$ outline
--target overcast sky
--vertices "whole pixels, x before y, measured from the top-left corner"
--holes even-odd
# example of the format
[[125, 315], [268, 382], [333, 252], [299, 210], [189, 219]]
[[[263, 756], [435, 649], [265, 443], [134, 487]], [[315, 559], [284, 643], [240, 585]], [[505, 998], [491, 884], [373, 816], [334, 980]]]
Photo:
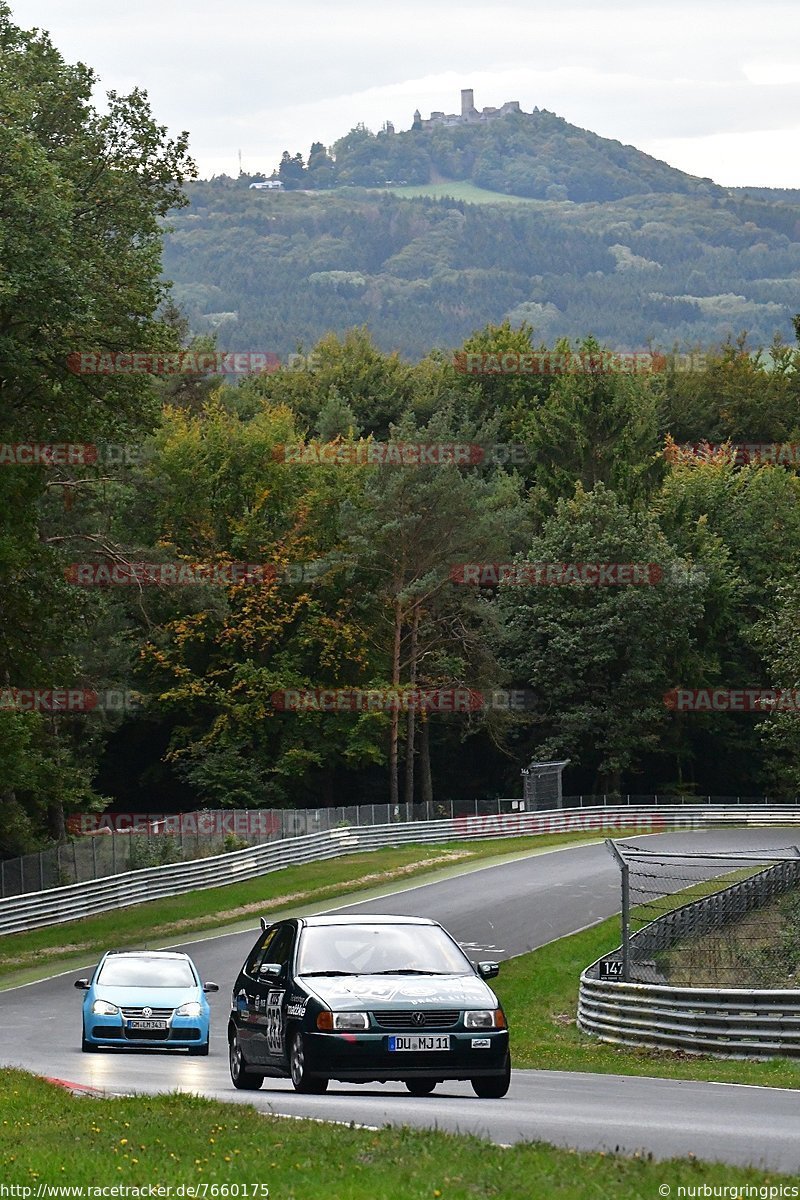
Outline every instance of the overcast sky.
[[84, 61], [99, 73], [101, 90], [145, 87], [157, 119], [175, 132], [188, 128], [201, 175], [237, 174], [240, 149], [244, 170], [271, 172], [284, 149], [306, 155], [314, 139], [329, 145], [360, 121], [376, 131], [387, 118], [399, 129], [409, 129], [416, 106], [426, 118], [432, 110], [459, 111], [461, 87], [473, 87], [477, 108], [518, 99], [526, 112], [536, 106], [554, 111], [576, 125], [635, 146], [682, 169], [727, 185], [800, 186], [800, 0], [701, 0], [654, 5], [636, 0], [555, 3], [536, 0], [491, 6], [490, 0], [438, 0], [385, 4], [367, 0], [129, 0], [9, 0], [16, 24], [47, 29], [65, 58]]

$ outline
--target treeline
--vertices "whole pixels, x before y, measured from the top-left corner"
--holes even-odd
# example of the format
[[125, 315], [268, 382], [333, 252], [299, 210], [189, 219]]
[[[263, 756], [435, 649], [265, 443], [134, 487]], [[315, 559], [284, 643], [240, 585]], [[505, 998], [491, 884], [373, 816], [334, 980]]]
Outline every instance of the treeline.
[[658, 195], [597, 205], [475, 205], [458, 201], [406, 200], [363, 192], [283, 195], [249, 190], [247, 180], [189, 184], [189, 208], [170, 217], [165, 240], [164, 269], [195, 333], [214, 333], [223, 348], [265, 349], [284, 355], [315, 342], [327, 332], [368, 324], [379, 347], [419, 359], [433, 346], [453, 348], [486, 322], [529, 321], [546, 340], [592, 335], [617, 347], [709, 345], [747, 328], [755, 341], [769, 343], [776, 328], [791, 337], [791, 315], [797, 306], [796, 274], [800, 268], [800, 209], [746, 197]]
[[[30, 606], [6, 627], [4, 677], [17, 687], [73, 686], [137, 697], [137, 707], [84, 714], [0, 711], [6, 751], [5, 852], [17, 851], [45, 834], [45, 811], [92, 808], [102, 796], [128, 808], [291, 806], [518, 794], [520, 768], [532, 758], [569, 758], [568, 790], [740, 794], [793, 792], [800, 780], [800, 747], [796, 713], [673, 710], [672, 689], [794, 688], [800, 669], [800, 484], [797, 454], [735, 456], [718, 448], [722, 442], [800, 444], [800, 351], [784, 346], [758, 358], [734, 343], [694, 365], [678, 358], [643, 372], [609, 371], [599, 343], [545, 347], [508, 324], [475, 334], [462, 347], [472, 362], [516, 362], [519, 355], [563, 365], [552, 374], [466, 374], [437, 353], [412, 366], [378, 350], [363, 330], [321, 340], [303, 371], [285, 369], [232, 382], [187, 379], [162, 387], [162, 416], [124, 467], [96, 466], [8, 467], [4, 475], [40, 489], [23, 544], [42, 548], [13, 584]], [[402, 712], [329, 698], [409, 692], [483, 698]], [[622, 564], [622, 574], [579, 584], [564, 564]], [[429, 447], [424, 465], [409, 465], [409, 448]], [[710, 441], [704, 456], [676, 448]]]
[[480, 123], [449, 126], [439, 125], [396, 132], [388, 125], [376, 134], [360, 123], [328, 149], [319, 142], [312, 144], [308, 158], [285, 151], [273, 174], [288, 188], [324, 189], [340, 186], [376, 187], [428, 183], [430, 179], [467, 180], [480, 187], [507, 194], [546, 200], [605, 201], [649, 193], [679, 193], [724, 194], [710, 179], [700, 180], [634, 148], [573, 125], [557, 114], [536, 108], [532, 113], [511, 113]]

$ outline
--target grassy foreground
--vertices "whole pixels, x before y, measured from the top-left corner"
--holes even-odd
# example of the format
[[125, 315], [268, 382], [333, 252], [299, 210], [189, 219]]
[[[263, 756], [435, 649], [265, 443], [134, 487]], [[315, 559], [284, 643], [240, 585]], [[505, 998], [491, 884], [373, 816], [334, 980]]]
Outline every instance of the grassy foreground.
[[674, 1051], [616, 1046], [595, 1040], [577, 1029], [576, 1021], [579, 977], [583, 969], [599, 956], [619, 946], [621, 925], [617, 917], [504, 963], [496, 987], [508, 1015], [514, 1067], [632, 1075], [800, 1088], [800, 1060], [774, 1059], [768, 1061], [726, 1060]]
[[[443, 870], [458, 871], [471, 864], [481, 865], [503, 856], [520, 856], [537, 850], [600, 840], [585, 831], [565, 834], [553, 834], [384, 849], [272, 871], [253, 879], [119, 909], [78, 921], [50, 926], [30, 932], [0, 936], [0, 988], [44, 975], [50, 967], [66, 969], [91, 961], [107, 949], [131, 947], [147, 942], [150, 947], [187, 939], [187, 935], [205, 931], [217, 932], [244, 923], [256, 926], [258, 915], [333, 901], [346, 893], [378, 889]], [[624, 836], [637, 831], [619, 829], [613, 836]]]
[[227, 1104], [186, 1095], [152, 1096], [112, 1099], [78, 1098], [60, 1088], [19, 1071], [0, 1071], [0, 1177], [6, 1186], [27, 1187], [34, 1198], [41, 1184], [67, 1187], [129, 1187], [128, 1196], [155, 1184], [211, 1199], [246, 1196], [248, 1200], [471, 1200], [482, 1197], [560, 1200], [637, 1200], [659, 1196], [659, 1186], [667, 1183], [676, 1197], [680, 1186], [790, 1184], [790, 1178], [757, 1170], [710, 1164], [687, 1159], [656, 1163], [640, 1157], [625, 1158], [597, 1153], [577, 1153], [536, 1143], [502, 1148], [475, 1138], [406, 1128], [387, 1128], [377, 1131], [264, 1116], [248, 1105]]

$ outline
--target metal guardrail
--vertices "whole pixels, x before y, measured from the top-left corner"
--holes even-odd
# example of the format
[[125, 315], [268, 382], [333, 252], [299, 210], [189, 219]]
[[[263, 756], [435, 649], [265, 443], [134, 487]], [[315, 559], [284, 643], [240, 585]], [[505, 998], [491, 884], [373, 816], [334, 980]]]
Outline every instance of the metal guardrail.
[[[800, 1056], [800, 989], [737, 989], [599, 979], [599, 959], [582, 973], [579, 986], [578, 1028], [607, 1042], [666, 1048], [727, 1057]], [[631, 937], [631, 949], [646, 958], [675, 946], [687, 936], [722, 927], [800, 885], [800, 858], [780, 862], [714, 893], [665, 913]], [[621, 948], [602, 958], [620, 960]]]
[[429, 844], [565, 832], [614, 833], [633, 831], [643, 834], [677, 828], [685, 830], [744, 825], [800, 825], [800, 809], [734, 807], [728, 810], [709, 806], [625, 806], [553, 810], [549, 812], [506, 814], [344, 828], [262, 844], [212, 858], [142, 869], [87, 882], [0, 900], [0, 935], [81, 919], [106, 911], [253, 878], [287, 866], [334, 858], [353, 852], [412, 844]]
[[[508, 814], [526, 810], [523, 799], [475, 798], [414, 805], [369, 804], [309, 809], [204, 810], [196, 813], [143, 815], [111, 813], [68, 819], [68, 828], [79, 837], [16, 858], [0, 859], [0, 899], [50, 889], [169, 863], [190, 861], [266, 842], [326, 831], [337, 827], [371, 825]], [[559, 808], [572, 809], [656, 806], [663, 807], [707, 805], [719, 806], [768, 807], [799, 803], [800, 799], [779, 801], [764, 797], [673, 797], [662, 795], [604, 795], [565, 795]], [[126, 823], [125, 831], [112, 832], [115, 820], [122, 818]]]
[[800, 1056], [800, 990], [770, 990], [673, 987], [662, 985], [602, 981], [588, 978], [585, 973], [581, 976], [578, 1018], [579, 1028], [609, 1042], [674, 1049], [728, 1057]]
[[[509, 814], [521, 811], [538, 811], [520, 798], [452, 799], [434, 803], [409, 805], [369, 804], [308, 809], [204, 810], [192, 813], [151, 815], [108, 813], [69, 818], [67, 824], [72, 839], [22, 856], [0, 859], [0, 899], [61, 887], [169, 863], [185, 862], [271, 841], [317, 833], [344, 826], [360, 826]], [[800, 799], [777, 801], [769, 797], [748, 797], [589, 794], [564, 796], [558, 808], [573, 809], [656, 806], [663, 807], [710, 805], [723, 808], [735, 805], [766, 808], [800, 803]], [[117, 820], [125, 828], [112, 833]]]

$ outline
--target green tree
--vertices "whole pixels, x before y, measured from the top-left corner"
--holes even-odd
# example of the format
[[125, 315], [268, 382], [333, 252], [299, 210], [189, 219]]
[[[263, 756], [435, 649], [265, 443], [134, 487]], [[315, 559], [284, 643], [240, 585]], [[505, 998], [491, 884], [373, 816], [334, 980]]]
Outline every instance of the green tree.
[[[96, 77], [87, 66], [66, 64], [45, 33], [15, 27], [7, 4], [0, 0], [0, 264], [0, 443], [93, 443], [131, 440], [149, 427], [157, 411], [152, 384], [146, 375], [86, 372], [98, 352], [156, 352], [176, 347], [174, 329], [155, 315], [168, 291], [161, 277], [161, 220], [171, 208], [185, 203], [180, 186], [193, 171], [185, 133], [173, 141], [152, 117], [146, 95], [137, 88], [125, 97], [111, 91], [104, 114], [91, 103]], [[49, 498], [56, 494], [69, 500], [91, 484], [79, 460], [44, 466], [4, 466], [0, 473], [0, 564], [3, 588], [3, 634], [0, 640], [0, 686], [48, 687], [90, 683], [80, 651], [89, 605], [64, 583], [61, 548]], [[63, 802], [90, 795], [91, 764], [73, 754], [76, 737], [66, 736], [70, 718], [31, 715], [29, 733], [17, 733], [17, 745], [27, 744], [35, 760], [26, 771], [10, 772], [0, 802], [7, 813], [26, 811], [33, 834], [47, 822], [53, 835], [63, 834]], [[54, 764], [64, 785], [54, 788]]]
[[650, 515], [634, 512], [600, 482], [588, 493], [579, 484], [573, 499], [560, 499], [520, 563], [549, 564], [601, 563], [656, 564], [661, 572], [638, 584], [601, 586], [590, 583], [501, 585], [499, 599], [501, 614], [500, 643], [507, 672], [520, 684], [533, 688], [539, 699], [537, 717], [543, 735], [535, 750], [541, 757], [567, 758], [596, 772], [595, 786], [604, 791], [619, 791], [623, 776], [630, 778], [648, 755], [660, 749], [669, 719], [663, 696], [675, 685], [676, 673], [691, 653], [694, 628], [702, 610], [701, 589], [680, 579], [681, 560]]
[[602, 347], [595, 339], [587, 338], [573, 349], [566, 340], [557, 344], [549, 359], [557, 375], [546, 396], [519, 423], [520, 435], [527, 445], [534, 466], [533, 475], [537, 497], [543, 511], [548, 511], [559, 498], [569, 496], [577, 480], [587, 491], [602, 483], [629, 504], [644, 504], [666, 471], [659, 435], [656, 400], [647, 382], [639, 375], [608, 367], [614, 352]]
[[[370, 596], [376, 598], [377, 606], [370, 605], [369, 637], [377, 652], [374, 660], [384, 673], [370, 684], [395, 689], [426, 687], [460, 687], [478, 691], [501, 685], [503, 675], [491, 654], [486, 629], [486, 613], [479, 611], [469, 587], [455, 586], [451, 571], [457, 564], [506, 557], [526, 534], [518, 480], [498, 470], [482, 471], [449, 463], [426, 466], [383, 465], [367, 474], [363, 491], [342, 508], [342, 531], [348, 550], [355, 558]], [[391, 429], [393, 444], [443, 446], [484, 440], [478, 435], [465, 436], [449, 410], [443, 408], [426, 426], [418, 425], [411, 413]], [[389, 801], [396, 806], [400, 796], [399, 774], [401, 717], [395, 708], [389, 718]], [[411, 803], [414, 793], [416, 714], [409, 710], [406, 720], [406, 803]], [[422, 762], [423, 795], [431, 772], [427, 757]]]

